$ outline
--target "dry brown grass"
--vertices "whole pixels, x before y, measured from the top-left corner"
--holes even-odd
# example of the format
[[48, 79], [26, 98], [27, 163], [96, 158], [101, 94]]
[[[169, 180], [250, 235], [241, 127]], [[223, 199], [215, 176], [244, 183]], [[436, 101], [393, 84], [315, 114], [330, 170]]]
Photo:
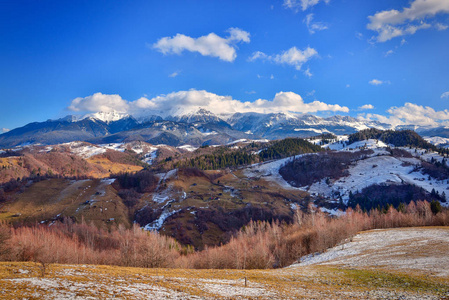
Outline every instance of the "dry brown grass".
[[[398, 299], [437, 299], [449, 293], [449, 283], [438, 279], [413, 276], [392, 271], [353, 269], [344, 269], [332, 267], [317, 266], [294, 269], [274, 270], [253, 270], [249, 271], [233, 270], [196, 270], [174, 269], [148, 269], [83, 265], [52, 265], [45, 278], [39, 280], [39, 268], [33, 263], [0, 263], [0, 297], [8, 299], [27, 298], [49, 299], [56, 297], [83, 297], [108, 298], [119, 297], [139, 299], [173, 299], [177, 298], [188, 299], [305, 299]], [[248, 283], [245, 287], [245, 277]]]
[[115, 162], [113, 162], [108, 159], [104, 157], [98, 156], [100, 157], [93, 157], [85, 160], [89, 163], [95, 166], [102, 167], [96, 169], [101, 170], [102, 168], [105, 172], [94, 171], [89, 173], [88, 175], [97, 178], [102, 178], [107, 177], [112, 174], [116, 174], [124, 172], [129, 172], [131, 173], [139, 171], [143, 169], [143, 167], [130, 164], [126, 164]]
[[110, 228], [119, 224], [123, 224], [127, 227], [131, 227], [126, 208], [120, 198], [112, 186], [97, 179], [91, 180], [81, 180], [75, 181], [64, 179], [50, 179], [34, 183], [23, 192], [15, 195], [12, 200], [2, 207], [2, 213], [0, 213], [0, 220], [5, 220], [17, 223], [23, 222], [30, 224], [44, 220], [47, 224], [55, 220], [61, 220], [65, 217], [72, 217], [79, 222], [83, 219], [87, 222], [94, 222], [95, 225], [101, 228]]

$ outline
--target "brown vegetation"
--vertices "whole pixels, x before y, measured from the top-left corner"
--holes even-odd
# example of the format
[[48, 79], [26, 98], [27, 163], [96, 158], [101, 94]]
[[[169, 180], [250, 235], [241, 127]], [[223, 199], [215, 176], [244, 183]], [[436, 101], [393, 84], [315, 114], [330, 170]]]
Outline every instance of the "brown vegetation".
[[190, 248], [182, 248], [174, 239], [162, 236], [157, 233], [144, 231], [136, 225], [130, 229], [119, 227], [106, 232], [92, 225], [74, 224], [69, 220], [49, 226], [41, 226], [10, 228], [0, 223], [0, 241], [4, 248], [1, 253], [1, 260], [28, 261], [40, 262], [44, 266], [49, 263], [79, 263], [102, 264], [142, 267], [224, 268], [243, 269], [284, 267], [296, 261], [302, 256], [312, 253], [321, 252], [353, 236], [359, 231], [377, 228], [409, 227], [414, 226], [449, 226], [449, 210], [433, 214], [429, 203], [425, 201], [412, 202], [400, 212], [392, 207], [385, 213], [375, 210], [365, 213], [358, 209], [349, 209], [343, 217], [331, 218], [310, 206], [307, 214], [297, 210], [293, 224], [274, 222], [251, 222], [246, 226], [224, 246], [208, 248], [200, 252], [191, 253]]

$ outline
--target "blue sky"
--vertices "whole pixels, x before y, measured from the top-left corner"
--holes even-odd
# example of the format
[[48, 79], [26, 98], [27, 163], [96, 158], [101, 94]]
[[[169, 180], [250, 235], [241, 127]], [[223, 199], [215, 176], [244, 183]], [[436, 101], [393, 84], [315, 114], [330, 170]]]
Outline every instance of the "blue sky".
[[110, 110], [134, 113], [176, 109], [180, 106], [201, 106], [219, 112], [248, 111], [287, 111], [325, 116], [335, 114], [356, 116], [399, 124], [449, 125], [449, 0], [319, 0], [233, 1], [13, 1], [1, 1], [0, 18], [0, 128], [15, 128], [30, 122], [61, 117], [68, 114]]

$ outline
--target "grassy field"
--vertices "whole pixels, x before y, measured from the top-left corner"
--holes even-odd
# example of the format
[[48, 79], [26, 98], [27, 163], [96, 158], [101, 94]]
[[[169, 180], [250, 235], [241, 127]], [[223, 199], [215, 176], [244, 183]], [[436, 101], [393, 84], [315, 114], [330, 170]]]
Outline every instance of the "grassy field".
[[[0, 262], [0, 299], [106, 299], [115, 298], [138, 299], [447, 299], [449, 295], [449, 261], [443, 258], [449, 253], [447, 243], [449, 229], [444, 227], [430, 227], [367, 231], [357, 235], [351, 243], [333, 248], [318, 256], [332, 254], [327, 258], [317, 263], [307, 265], [301, 264], [282, 269], [270, 270], [198, 270], [176, 269], [149, 269], [91, 265], [50, 265], [43, 277], [38, 263]], [[438, 243], [441, 247], [426, 247]], [[365, 254], [371, 255], [373, 259], [366, 259]], [[418, 257], [425, 258], [416, 264]], [[408, 256], [400, 253], [413, 253]]]
[[92, 222], [99, 227], [107, 228], [113, 224], [123, 224], [129, 228], [130, 223], [126, 208], [116, 192], [108, 182], [100, 179], [88, 180], [49, 179], [34, 183], [23, 191], [25, 192], [15, 194], [11, 200], [1, 207], [0, 216], [0, 220], [4, 220], [10, 222], [25, 222], [31, 224], [39, 222], [50, 223], [56, 220], [62, 220], [63, 217], [71, 217], [80, 222], [82, 218], [88, 223]]
[[378, 270], [348, 269], [325, 266], [312, 266], [292, 269], [272, 270], [201, 270], [124, 268], [107, 266], [51, 265], [45, 277], [40, 277], [40, 270], [38, 265], [31, 263], [0, 263], [0, 299], [16, 299], [20, 298], [33, 299], [80, 299], [92, 297], [96, 299], [117, 298], [160, 299], [341, 299], [438, 299], [449, 294], [449, 282], [444, 280], [395, 272]]

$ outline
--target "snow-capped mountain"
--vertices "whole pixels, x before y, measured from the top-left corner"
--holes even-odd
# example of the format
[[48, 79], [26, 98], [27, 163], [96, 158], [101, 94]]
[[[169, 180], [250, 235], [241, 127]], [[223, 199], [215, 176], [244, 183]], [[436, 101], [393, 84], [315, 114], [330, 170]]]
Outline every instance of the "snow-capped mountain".
[[[368, 128], [376, 128], [384, 130], [395, 128], [389, 124], [337, 115], [325, 118], [309, 114], [277, 113], [264, 114], [260, 113], [238, 113], [228, 116], [217, 115], [201, 107], [185, 109], [181, 107], [167, 112], [161, 112], [161, 115], [146, 115], [142, 112], [138, 118], [120, 112], [100, 112], [86, 115], [81, 117], [75, 116], [69, 116], [56, 120], [32, 123], [0, 135], [0, 148], [6, 148], [28, 143], [54, 144], [79, 140], [96, 143], [143, 141], [155, 144], [161, 143], [177, 146], [188, 144], [199, 146], [206, 144], [210, 145], [227, 143], [240, 139], [279, 139], [289, 137], [310, 137], [325, 133], [332, 133], [338, 135], [350, 134]], [[447, 134], [447, 128], [430, 128], [412, 127], [423, 136], [439, 136], [448, 137], [440, 134]]]
[[190, 123], [215, 123], [213, 124], [220, 123], [227, 124], [225, 121], [213, 113], [203, 108], [199, 108], [198, 110], [192, 111], [189, 112], [184, 114], [166, 117], [168, 118], [165, 119], [177, 122]]
[[129, 118], [130, 116], [129, 114], [117, 112], [118, 111], [106, 112], [101, 112], [103, 111], [99, 112], [88, 114], [82, 117], [81, 120], [84, 119], [88, 118], [102, 121], [108, 124], [112, 122], [121, 120], [122, 119]]

